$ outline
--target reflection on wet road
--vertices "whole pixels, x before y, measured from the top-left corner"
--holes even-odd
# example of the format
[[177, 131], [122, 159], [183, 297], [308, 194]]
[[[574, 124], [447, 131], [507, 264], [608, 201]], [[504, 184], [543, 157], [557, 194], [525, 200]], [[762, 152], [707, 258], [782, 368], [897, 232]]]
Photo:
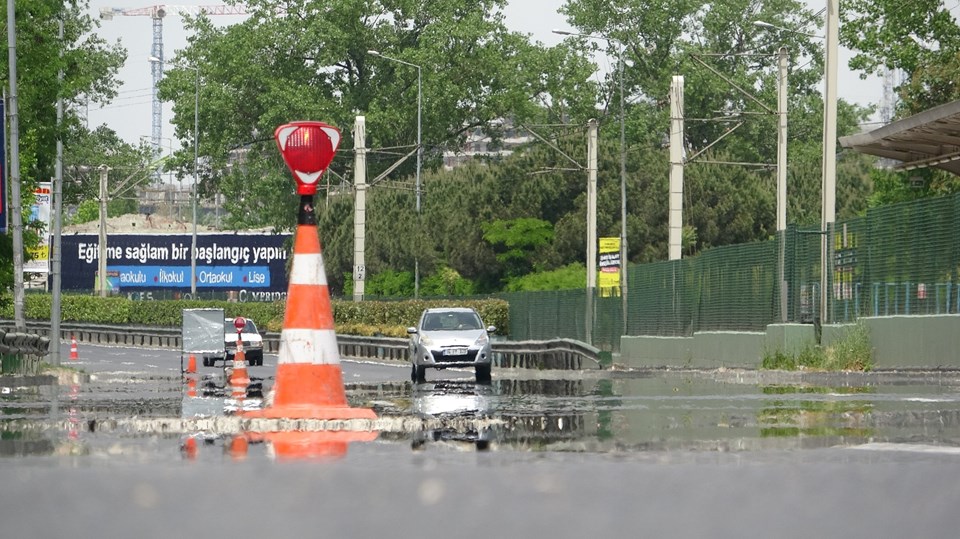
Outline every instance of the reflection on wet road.
[[[844, 375], [791, 376], [759, 373], [650, 371], [585, 373], [497, 372], [490, 384], [477, 384], [470, 372], [445, 373], [445, 377], [418, 384], [407, 381], [405, 367], [353, 365], [345, 378], [350, 405], [374, 408], [380, 418], [372, 428], [379, 443], [403, 444], [415, 451], [480, 450], [586, 452], [601, 453], [695, 451], [707, 452], [789, 450], [835, 447], [882, 448], [917, 447], [948, 452], [960, 448], [960, 373], [878, 373], [853, 377]], [[113, 371], [103, 367], [90, 374], [67, 372], [58, 377], [0, 378], [0, 456], [53, 455], [89, 456], [114, 455], [156, 460], [184, 458], [245, 458], [261, 453], [274, 456], [283, 443], [312, 448], [318, 456], [343, 455], [349, 442], [361, 438], [313, 434], [293, 441], [251, 430], [243, 420], [243, 411], [261, 409], [272, 385], [272, 369], [252, 369], [249, 384], [231, 388], [227, 371], [205, 368], [200, 374], [182, 376], [167, 369], [154, 370], [118, 363]]]
[[378, 385], [376, 389], [357, 387], [356, 396], [377, 401], [383, 414], [413, 413], [452, 420], [461, 425], [465, 417], [477, 418], [476, 425], [488, 425], [479, 435], [492, 447], [529, 450], [613, 452], [694, 450], [707, 451], [749, 451], [850, 446], [871, 442], [918, 443], [939, 446], [960, 446], [960, 385], [955, 381], [931, 381], [922, 376], [906, 377], [878, 375], [875, 382], [863, 386], [759, 385], [716, 381], [710, 373], [673, 373], [661, 372], [611, 378], [571, 379], [497, 379], [488, 387], [465, 380], [412, 385], [404, 383]]

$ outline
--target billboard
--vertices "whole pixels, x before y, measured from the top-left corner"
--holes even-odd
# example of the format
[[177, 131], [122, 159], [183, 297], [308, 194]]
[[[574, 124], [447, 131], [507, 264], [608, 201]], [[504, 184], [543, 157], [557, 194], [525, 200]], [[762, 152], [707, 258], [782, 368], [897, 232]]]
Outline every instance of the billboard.
[[[237, 292], [242, 301], [271, 301], [285, 298], [287, 289], [286, 267], [293, 235], [289, 234], [197, 233], [196, 272], [198, 292], [208, 291]], [[192, 234], [107, 234], [107, 287], [118, 293], [157, 290], [167, 290], [190, 293]], [[92, 290], [96, 288], [99, 251], [98, 234], [65, 234], [61, 237], [63, 273], [62, 290]]]
[[620, 237], [604, 237], [599, 239], [599, 262], [600, 272], [598, 275], [598, 285], [601, 297], [612, 297], [620, 295], [620, 269], [621, 265], [620, 254]]
[[34, 192], [34, 200], [28, 222], [39, 223], [42, 231], [38, 244], [29, 249], [30, 259], [24, 263], [23, 269], [24, 273], [49, 273], [50, 238], [51, 226], [51, 209], [52, 199], [51, 182], [40, 182]]

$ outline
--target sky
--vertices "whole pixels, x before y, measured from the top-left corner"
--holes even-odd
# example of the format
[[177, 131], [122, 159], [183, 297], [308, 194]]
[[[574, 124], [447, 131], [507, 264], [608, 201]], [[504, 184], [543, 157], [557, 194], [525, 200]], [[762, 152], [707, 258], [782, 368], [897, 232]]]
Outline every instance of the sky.
[[[109, 42], [119, 40], [128, 51], [127, 62], [118, 75], [123, 82], [119, 95], [112, 103], [102, 108], [91, 106], [87, 114], [90, 129], [105, 123], [127, 142], [135, 144], [142, 138], [149, 140], [152, 128], [151, 93], [152, 75], [148, 59], [151, 55], [152, 41], [152, 22], [150, 16], [117, 16], [110, 20], [102, 20], [97, 33]], [[553, 33], [553, 29], [571, 29], [564, 17], [555, 11], [564, 4], [564, 0], [510, 0], [504, 12], [507, 26], [512, 30], [529, 34], [546, 45], [555, 45], [564, 37]], [[863, 81], [847, 67], [850, 56], [849, 50], [841, 50], [840, 55], [838, 91], [840, 99], [864, 105], [879, 104], [882, 94], [882, 83], [876, 76]], [[177, 50], [186, 46], [186, 35], [181, 18], [176, 15], [168, 15], [163, 21], [164, 56], [167, 61], [173, 59]], [[89, 0], [92, 16], [99, 18], [100, 8], [109, 7], [127, 9], [163, 4], [155, 0]], [[168, 123], [173, 116], [171, 103], [163, 103], [161, 145], [165, 154], [171, 148], [175, 150], [180, 146], [179, 141], [173, 140], [173, 126]], [[171, 5], [218, 5], [217, 0], [175, 0]], [[234, 24], [242, 20], [243, 16], [215, 16], [210, 19], [219, 24]], [[611, 60], [598, 57], [595, 61], [603, 71], [611, 69]], [[825, 0], [806, 0], [815, 11], [825, 6]]]

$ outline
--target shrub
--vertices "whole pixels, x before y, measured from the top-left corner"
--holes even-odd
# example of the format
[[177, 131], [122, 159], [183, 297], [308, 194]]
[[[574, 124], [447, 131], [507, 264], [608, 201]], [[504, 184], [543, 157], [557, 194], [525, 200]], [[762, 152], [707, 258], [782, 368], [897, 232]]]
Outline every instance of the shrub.
[[869, 331], [865, 324], [861, 321], [849, 328], [836, 342], [826, 348], [816, 345], [807, 346], [794, 356], [786, 353], [781, 350], [766, 353], [762, 361], [761, 368], [766, 369], [793, 370], [802, 369], [836, 371], [869, 371], [873, 365], [873, 350], [870, 344]]
[[[222, 308], [226, 317], [242, 316], [253, 319], [264, 331], [279, 332], [282, 328], [286, 302], [248, 302], [242, 303], [219, 300], [161, 300], [139, 301], [120, 296], [106, 297], [64, 294], [61, 299], [61, 321], [111, 325], [136, 325], [178, 327], [182, 324], [182, 310], [186, 308]], [[331, 304], [337, 329], [344, 334], [406, 336], [406, 327], [415, 326], [423, 309], [430, 307], [460, 306], [476, 308], [486, 324], [497, 326], [501, 335], [509, 331], [509, 305], [502, 299], [456, 301], [450, 300], [365, 301], [332, 300]], [[25, 318], [32, 320], [50, 320], [52, 299], [50, 294], [27, 294], [25, 298]], [[4, 295], [0, 300], [0, 317], [9, 320], [14, 318], [13, 302]]]
[[826, 368], [833, 370], [848, 370], [869, 371], [873, 365], [873, 349], [870, 343], [869, 330], [861, 320], [847, 329], [843, 337], [836, 342], [829, 350], [827, 356]]

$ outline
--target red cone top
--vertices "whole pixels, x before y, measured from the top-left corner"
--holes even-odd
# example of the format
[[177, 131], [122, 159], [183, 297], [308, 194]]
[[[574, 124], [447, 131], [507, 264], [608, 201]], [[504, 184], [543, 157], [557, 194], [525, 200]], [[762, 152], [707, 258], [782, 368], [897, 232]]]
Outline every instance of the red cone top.
[[314, 195], [320, 177], [330, 164], [339, 146], [341, 135], [338, 129], [321, 122], [307, 121], [299, 121], [279, 126], [274, 133], [279, 149], [297, 184], [297, 192], [301, 195]]

